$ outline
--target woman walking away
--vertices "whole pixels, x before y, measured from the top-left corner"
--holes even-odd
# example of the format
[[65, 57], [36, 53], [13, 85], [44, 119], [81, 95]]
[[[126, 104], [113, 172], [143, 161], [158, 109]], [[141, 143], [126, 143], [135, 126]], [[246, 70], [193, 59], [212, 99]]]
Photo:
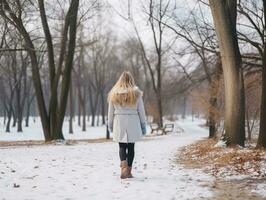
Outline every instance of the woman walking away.
[[113, 132], [113, 140], [119, 143], [119, 154], [121, 162], [120, 164], [121, 170], [121, 179], [128, 178], [132, 178], [132, 165], [134, 157], [134, 150], [135, 142], [141, 140], [142, 136], [146, 134], [146, 120], [144, 106], [142, 96], [142, 92], [135, 84], [134, 79], [130, 72], [123, 72], [118, 80], [111, 90], [108, 95], [108, 101], [109, 105], [108, 112], [108, 126], [110, 131]]

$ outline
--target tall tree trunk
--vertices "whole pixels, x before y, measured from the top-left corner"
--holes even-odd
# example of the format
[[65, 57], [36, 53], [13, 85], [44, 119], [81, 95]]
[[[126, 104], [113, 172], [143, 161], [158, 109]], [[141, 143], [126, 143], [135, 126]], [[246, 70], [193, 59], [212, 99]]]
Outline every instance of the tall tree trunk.
[[86, 132], [84, 131], [86, 131], [86, 88], [84, 88], [84, 95], [83, 93], [84, 97], [83, 95], [82, 108], [82, 116], [83, 114], [82, 123], [82, 131]]
[[263, 61], [262, 78], [262, 86], [261, 97], [260, 114], [260, 122], [259, 135], [257, 143], [257, 147], [259, 148], [261, 147], [266, 148], [266, 47], [264, 43], [264, 50]]
[[62, 132], [62, 128], [66, 110], [67, 102], [69, 91], [73, 66], [73, 62], [75, 51], [76, 40], [77, 20], [77, 16], [79, 4], [79, 0], [73, 0], [70, 2], [69, 13], [69, 40], [67, 52], [67, 55], [65, 63], [65, 68], [63, 72], [63, 76], [61, 86], [60, 106], [58, 110], [58, 124], [57, 124], [55, 133], [53, 139], [60, 139], [64, 138]]
[[[157, 93], [156, 95], [157, 99], [157, 103], [159, 114], [159, 126], [162, 127], [163, 127], [163, 116], [162, 99], [161, 82], [161, 61], [162, 57], [161, 48], [161, 43], [160, 41], [159, 45], [157, 52], [158, 56], [157, 77]], [[162, 39], [161, 36], [162, 37], [160, 34], [160, 40]]]
[[159, 116], [159, 122], [158, 123], [160, 127], [163, 127], [163, 114], [162, 105], [161, 90], [157, 95], [157, 102], [158, 110], [159, 114], [158, 112]]
[[[261, 96], [260, 115], [260, 122], [259, 135], [257, 143], [257, 147], [259, 148], [261, 147], [266, 148], [266, 45], [264, 41], [264, 47], [262, 62], [263, 60], [262, 78], [262, 89]], [[263, 0], [264, 16], [264, 22], [266, 22], [266, 0]], [[265, 26], [264, 29], [265, 31]]]
[[28, 94], [27, 98], [26, 102], [27, 100], [26, 107], [27, 105], [26, 110], [26, 116], [25, 123], [26, 125], [24, 126], [29, 127], [29, 120], [31, 108], [32, 103], [34, 99], [35, 95], [32, 95], [31, 98]]
[[37, 57], [35, 51], [33, 51], [31, 50], [35, 48], [31, 40], [29, 35], [25, 29], [24, 26], [21, 31], [23, 36], [24, 37], [27, 48], [30, 49], [32, 49], [28, 51], [29, 53], [30, 58], [32, 67], [31, 66], [32, 73], [32, 77], [36, 94], [37, 103], [40, 116], [43, 130], [45, 139], [45, 141], [50, 141], [51, 139], [50, 131], [49, 126], [49, 122], [48, 115], [46, 109], [42, 87], [40, 75], [39, 71], [39, 67]]
[[247, 136], [248, 140], [251, 140], [251, 128], [250, 123], [249, 112], [247, 109], [245, 115], [246, 113], [246, 120], [247, 128], [248, 138]]
[[12, 127], [16, 127], [17, 122], [17, 118], [16, 113], [14, 109], [12, 109], [13, 122]]
[[97, 112], [96, 117], [97, 115], [97, 119], [96, 126], [99, 126], [100, 118], [99, 112]]
[[105, 125], [105, 104], [104, 93], [102, 90], [100, 94], [101, 96], [101, 109], [102, 121], [102, 125]]
[[217, 59], [215, 73], [214, 77], [211, 79], [210, 86], [210, 94], [209, 105], [210, 103], [209, 112], [209, 138], [215, 138], [216, 136], [217, 115], [218, 109], [217, 98], [218, 100], [218, 93], [220, 85], [220, 80], [222, 73], [222, 66], [221, 59], [219, 56]]
[[4, 109], [4, 126], [6, 123], [6, 109]]
[[90, 104], [91, 116], [92, 120], [91, 122], [91, 126], [94, 127], [95, 125], [95, 118], [97, 110], [98, 104], [98, 102], [99, 94], [97, 90], [95, 94], [94, 95], [92, 91], [92, 87], [90, 84], [89, 89]]
[[72, 134], [73, 134], [73, 118], [74, 114], [73, 101], [73, 90], [72, 81], [70, 84], [69, 102], [69, 133]]
[[240, 77], [240, 111], [241, 109], [240, 118], [240, 134], [239, 132], [240, 140], [240, 145], [243, 146], [245, 145], [245, 141], [246, 139], [245, 134], [246, 136], [245, 131], [245, 89], [243, 69], [241, 67], [240, 69], [240, 73], [239, 71]]
[[110, 139], [110, 134], [107, 123], [106, 125], [106, 139]]
[[208, 119], [209, 127], [209, 138], [215, 138], [216, 136], [216, 116], [215, 114], [216, 110], [215, 110], [217, 107], [217, 98], [215, 94], [215, 92], [212, 86], [210, 86], [211, 88], [210, 94], [211, 96], [209, 102], [210, 106], [209, 104], [209, 121]]
[[22, 125], [22, 114], [20, 114], [18, 115], [17, 128], [17, 132], [23, 132]]
[[16, 93], [16, 110], [17, 126], [17, 132], [21, 132], [23, 131], [22, 128], [22, 122], [23, 112], [21, 104], [21, 83], [20, 79], [19, 81], [17, 80], [18, 83], [15, 89]]
[[215, 28], [218, 38], [219, 46], [221, 53], [223, 71], [224, 75], [225, 91], [225, 133], [226, 137], [227, 145], [239, 145], [244, 146], [243, 131], [243, 127], [241, 127], [244, 123], [243, 119], [245, 118], [243, 100], [242, 88], [241, 71], [241, 58], [237, 39], [236, 28], [236, 1], [222, 0], [217, 1], [215, 0], [210, 0], [210, 5], [214, 22]]
[[186, 114], [187, 100], [187, 96], [184, 96], [183, 99], [182, 114], [181, 118], [184, 119], [186, 118]]
[[30, 111], [30, 106], [27, 106], [26, 115], [25, 122], [25, 126], [28, 127], [29, 127], [29, 123]]
[[12, 110], [10, 110], [7, 112], [7, 116], [8, 120], [7, 118], [6, 131], [5, 129], [6, 132], [10, 132], [10, 126], [12, 115]]
[[81, 104], [82, 105], [81, 101], [80, 97], [81, 99], [81, 94], [78, 93], [80, 93], [80, 89], [78, 89], [77, 91], [78, 95], [77, 93], [78, 99], [78, 126], [81, 126], [81, 106], [82, 108]]
[[82, 131], [85, 132], [86, 130], [86, 108], [84, 105], [82, 108], [82, 116], [83, 114], [82, 121]]

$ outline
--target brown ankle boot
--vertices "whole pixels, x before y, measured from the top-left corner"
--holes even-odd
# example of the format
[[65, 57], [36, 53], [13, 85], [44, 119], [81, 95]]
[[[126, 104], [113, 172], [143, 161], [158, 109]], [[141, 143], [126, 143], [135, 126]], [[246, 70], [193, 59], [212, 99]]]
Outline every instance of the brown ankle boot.
[[128, 178], [133, 178], [133, 176], [131, 172], [132, 171], [132, 167], [128, 167], [129, 173]]
[[123, 179], [128, 178], [129, 174], [128, 164], [126, 160], [125, 161], [121, 161], [120, 168], [121, 166], [121, 174], [120, 178]]

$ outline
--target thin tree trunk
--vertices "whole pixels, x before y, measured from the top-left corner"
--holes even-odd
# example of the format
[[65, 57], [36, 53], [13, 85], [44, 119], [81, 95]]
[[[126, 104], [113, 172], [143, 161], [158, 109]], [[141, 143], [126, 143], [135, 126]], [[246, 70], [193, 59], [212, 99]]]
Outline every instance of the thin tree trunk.
[[6, 123], [6, 110], [4, 110], [4, 126]]
[[182, 114], [181, 118], [184, 119], [186, 118], [186, 112], [187, 102], [187, 98], [185, 95], [183, 98]]
[[[10, 132], [10, 127], [12, 115], [12, 109], [13, 111], [12, 104], [11, 102], [10, 105], [11, 107], [8, 108], [7, 113], [7, 119], [8, 117], [6, 127], [6, 132]], [[13, 96], [11, 93], [11, 98]]]
[[78, 95], [77, 93], [78, 99], [78, 126], [81, 126], [81, 106], [82, 108], [81, 103], [80, 97], [81, 99], [81, 94], [78, 93], [80, 93], [80, 89], [77, 90]]
[[251, 140], [251, 129], [250, 122], [249, 113], [247, 109], [246, 112], [246, 122], [247, 126], [248, 140]]
[[105, 103], [104, 94], [105, 93], [101, 92], [101, 109], [102, 121], [102, 125], [105, 125], [106, 121], [105, 123]]
[[86, 130], [86, 108], [84, 105], [82, 108], [83, 119], [82, 117], [82, 131], [85, 132]]
[[159, 111], [159, 126], [162, 127], [163, 127], [163, 118], [162, 103], [161, 93], [160, 91], [157, 95], [157, 104]]
[[82, 108], [82, 116], [83, 114], [82, 123], [82, 131], [84, 131], [85, 133], [86, 129], [86, 90], [84, 87], [84, 95], [83, 93], [84, 97], [83, 95]]
[[12, 127], [16, 127], [17, 121], [17, 117], [15, 113], [15, 111], [13, 108], [12, 110], [13, 122]]
[[91, 126], [94, 127], [95, 125], [95, 117], [97, 109], [98, 103], [98, 97], [99, 95], [98, 90], [94, 95], [93, 97], [92, 87], [90, 84], [89, 89], [90, 104], [91, 116], [92, 121], [91, 122]]
[[63, 76], [61, 86], [60, 106], [58, 110], [58, 122], [54, 137], [54, 139], [63, 139], [62, 129], [63, 123], [64, 118], [66, 110], [68, 95], [69, 95], [69, 91], [73, 66], [73, 62], [75, 50], [76, 40], [77, 20], [77, 16], [79, 4], [79, 0], [73, 0], [70, 2], [69, 13], [69, 40], [67, 53], [67, 57], [65, 63], [65, 68], [63, 72]]
[[26, 116], [25, 123], [26, 125], [24, 126], [29, 127], [29, 120], [31, 112], [30, 113], [31, 109], [31, 106], [34, 100], [35, 96], [36, 95], [31, 95], [33, 96], [27, 96], [27, 98], [26, 102], [27, 100], [26, 105], [27, 105], [26, 112]]
[[25, 126], [28, 127], [29, 127], [29, 123], [30, 111], [30, 107], [27, 107], [26, 115], [25, 122]]
[[69, 133], [72, 134], [73, 134], [73, 117], [74, 113], [73, 102], [73, 92], [72, 81], [70, 84], [69, 102]]
[[10, 132], [10, 125], [11, 121], [12, 113], [10, 110], [8, 113], [7, 119], [8, 117], [6, 127], [6, 132]]
[[211, 79], [210, 86], [210, 97], [209, 101], [210, 105], [209, 110], [209, 138], [215, 138], [216, 136], [217, 117], [216, 113], [218, 112], [218, 106], [217, 101], [218, 97], [217, 97], [220, 85], [220, 78], [222, 74], [222, 65], [220, 56], [219, 58], [218, 56], [216, 66], [215, 73], [214, 77]]
[[[50, 136], [49, 121], [49, 117], [48, 117], [45, 105], [43, 92], [41, 80], [40, 76], [39, 65], [35, 49], [33, 42], [22, 21], [20, 17], [17, 17], [15, 11], [14, 13], [10, 6], [10, 2], [6, 0], [2, 0], [1, 2], [5, 5], [3, 10], [1, 10], [0, 14], [1, 14], [3, 18], [9, 18], [5, 15], [5, 11], [6, 12], [10, 13], [10, 17], [9, 20], [12, 20], [13, 24], [15, 27], [19, 32], [23, 38], [24, 40], [24, 44], [25, 48], [27, 48], [29, 56], [31, 61], [32, 79], [34, 84], [39, 111], [40, 116], [45, 139], [45, 141], [49, 141], [51, 139]], [[21, 9], [23, 8], [18, 8]]]

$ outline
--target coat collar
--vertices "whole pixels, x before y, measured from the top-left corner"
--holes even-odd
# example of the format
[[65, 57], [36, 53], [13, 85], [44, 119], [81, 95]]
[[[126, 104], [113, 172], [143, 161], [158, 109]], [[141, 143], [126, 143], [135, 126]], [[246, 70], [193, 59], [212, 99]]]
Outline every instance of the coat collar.
[[[115, 91], [115, 93], [121, 94], [126, 93], [130, 90], [122, 88], [117, 88]], [[133, 89], [134, 91], [138, 91], [136, 90], [140, 89], [136, 86], [134, 86]]]

